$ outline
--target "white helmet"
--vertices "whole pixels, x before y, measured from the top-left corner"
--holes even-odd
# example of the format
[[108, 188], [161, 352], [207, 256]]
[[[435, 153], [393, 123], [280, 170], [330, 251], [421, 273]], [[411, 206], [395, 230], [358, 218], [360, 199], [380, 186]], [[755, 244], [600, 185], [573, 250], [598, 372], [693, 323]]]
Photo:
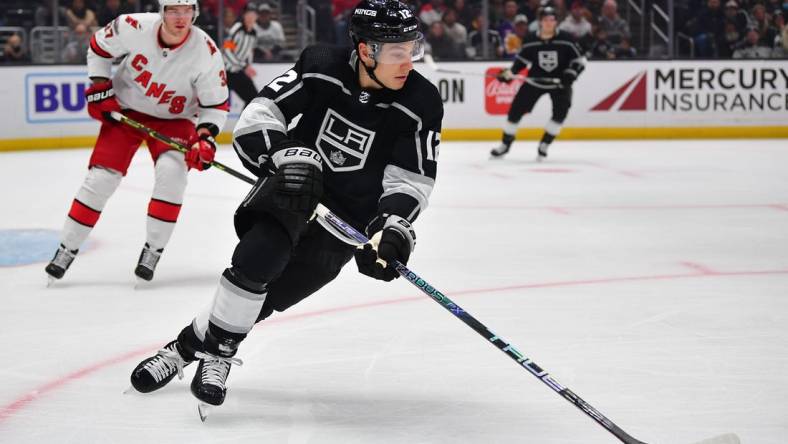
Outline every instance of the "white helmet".
[[160, 8], [160, 14], [164, 19], [164, 11], [167, 6], [180, 6], [178, 5], [192, 6], [194, 10], [194, 14], [192, 22], [194, 23], [199, 15], [199, 6], [197, 0], [159, 0]]

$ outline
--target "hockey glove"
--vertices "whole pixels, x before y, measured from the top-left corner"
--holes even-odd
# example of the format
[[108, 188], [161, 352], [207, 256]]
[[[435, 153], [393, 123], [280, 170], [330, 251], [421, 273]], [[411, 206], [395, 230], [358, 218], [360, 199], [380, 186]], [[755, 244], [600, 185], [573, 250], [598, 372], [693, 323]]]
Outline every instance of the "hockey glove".
[[94, 84], [85, 90], [85, 94], [88, 112], [91, 117], [102, 122], [115, 123], [115, 120], [108, 116], [110, 112], [115, 111], [120, 112], [121, 108], [119, 103], [116, 99], [111, 79], [108, 81]]
[[286, 141], [277, 146], [278, 150], [272, 155], [272, 160], [276, 168], [276, 173], [270, 179], [274, 181], [273, 200], [276, 206], [285, 211], [313, 213], [323, 193], [322, 158], [317, 152], [304, 146], [303, 142], [293, 141]]
[[574, 82], [577, 78], [577, 75], [575, 71], [570, 69], [567, 69], [562, 73], [561, 78], [561, 86], [564, 88], [570, 88]]
[[209, 134], [197, 134], [195, 133], [188, 142], [190, 149], [185, 155], [185, 159], [188, 169], [192, 168], [201, 171], [208, 169], [215, 156], [216, 146], [214, 138]]
[[379, 280], [390, 281], [400, 276], [393, 264], [393, 260], [406, 265], [410, 255], [415, 246], [416, 236], [411, 224], [401, 216], [384, 214], [377, 217], [369, 227], [367, 231], [375, 233], [369, 243], [357, 248], [354, 254], [357, 266], [361, 273]]
[[507, 84], [511, 82], [514, 78], [514, 74], [512, 73], [511, 69], [507, 68], [498, 73], [495, 78], [500, 82], [507, 83]]

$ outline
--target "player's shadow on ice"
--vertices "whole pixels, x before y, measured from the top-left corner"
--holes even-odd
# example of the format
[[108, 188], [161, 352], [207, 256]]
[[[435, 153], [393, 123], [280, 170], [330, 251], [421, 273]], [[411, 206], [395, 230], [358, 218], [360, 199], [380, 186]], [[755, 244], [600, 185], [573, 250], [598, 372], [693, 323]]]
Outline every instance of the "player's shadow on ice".
[[[395, 398], [386, 393], [346, 393], [291, 389], [275, 390], [268, 388], [235, 387], [229, 392], [225, 405], [213, 411], [207, 421], [219, 427], [233, 427], [243, 423], [255, 423], [264, 427], [298, 429], [299, 433], [309, 433], [310, 430], [319, 435], [320, 431], [340, 426], [348, 429], [348, 433], [356, 436], [360, 433], [373, 434], [383, 429], [401, 434], [400, 438], [413, 434], [424, 434], [426, 430], [435, 429], [435, 424], [442, 424], [435, 432], [450, 430], [453, 436], [473, 437], [479, 432], [473, 420], [481, 409], [488, 414], [497, 409], [495, 403], [472, 402], [461, 398], [462, 391], [458, 391], [458, 396], [450, 397], [443, 392], [439, 395], [421, 392], [415, 385], [413, 391], [403, 392]], [[501, 407], [495, 415], [504, 419], [511, 416], [512, 421], [516, 420], [522, 424], [522, 418], [514, 418], [511, 410]]]
[[177, 288], [181, 289], [188, 288], [212, 289], [218, 282], [219, 278], [219, 274], [213, 275], [189, 275], [165, 276], [163, 272], [161, 276], [155, 277], [152, 281], [139, 283], [132, 273], [126, 278], [109, 279], [101, 280], [94, 280], [78, 278], [66, 279], [54, 282], [48, 290], [56, 291], [59, 290], [72, 290], [82, 288], [91, 288], [108, 287], [114, 290], [122, 290], [126, 289], [140, 291], [164, 289]]

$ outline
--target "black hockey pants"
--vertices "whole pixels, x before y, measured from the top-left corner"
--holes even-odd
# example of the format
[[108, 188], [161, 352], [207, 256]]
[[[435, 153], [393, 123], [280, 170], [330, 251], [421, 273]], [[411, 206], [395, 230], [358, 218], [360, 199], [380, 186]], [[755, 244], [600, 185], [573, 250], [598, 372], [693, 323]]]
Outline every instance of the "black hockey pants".
[[536, 87], [528, 83], [524, 83], [516, 94], [509, 111], [507, 118], [509, 122], [518, 123], [524, 114], [532, 112], [533, 109], [538, 100], [543, 94], [549, 93], [552, 103], [552, 120], [558, 123], [563, 123], [567, 116], [571, 106], [572, 92], [572, 88], [567, 88], [545, 89]]

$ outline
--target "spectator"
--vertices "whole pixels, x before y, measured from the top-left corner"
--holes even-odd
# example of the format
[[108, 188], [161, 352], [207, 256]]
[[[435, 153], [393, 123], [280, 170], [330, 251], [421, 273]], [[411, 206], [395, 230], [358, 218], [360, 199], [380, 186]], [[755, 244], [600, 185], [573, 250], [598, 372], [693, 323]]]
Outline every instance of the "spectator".
[[3, 62], [7, 63], [10, 62], [22, 62], [28, 60], [27, 53], [23, 44], [22, 37], [18, 34], [13, 34], [8, 39], [3, 49], [2, 58]]
[[788, 26], [783, 26], [781, 32], [780, 36], [776, 39], [774, 48], [772, 54], [772, 58], [788, 58]]
[[122, 6], [120, 0], [105, 0], [104, 4], [98, 9], [97, 22], [99, 26], [105, 26], [120, 15], [131, 13], [135, 12], [127, 7], [129, 6]]
[[637, 51], [632, 47], [629, 38], [622, 38], [620, 43], [614, 50], [614, 58], [619, 59], [629, 59], [637, 57]]
[[572, 4], [570, 11], [570, 15], [559, 24], [558, 29], [569, 33], [579, 42], [581, 42], [588, 38], [592, 33], [592, 27], [590, 23], [584, 16], [585, 9], [580, 1], [576, 0]]
[[467, 40], [467, 30], [465, 26], [457, 21], [458, 18], [456, 10], [452, 8], [448, 8], [443, 16], [443, 21], [446, 35], [450, 37], [458, 47], [464, 48]]
[[725, 4], [725, 21], [733, 24], [737, 32], [742, 36], [746, 30], [748, 23], [748, 18], [745, 11], [740, 10], [736, 0], [728, 0]]
[[444, 0], [426, 0], [425, 2], [419, 11], [419, 18], [424, 26], [430, 27], [434, 22], [441, 21], [444, 11], [445, 13], [446, 7]]
[[[476, 17], [472, 22], [472, 29], [468, 37], [468, 43], [466, 47], [466, 53], [469, 58], [480, 59], [484, 57], [483, 51], [481, 29], [485, 19], [479, 12]], [[503, 54], [503, 48], [501, 38], [499, 33], [493, 29], [489, 29], [486, 37], [491, 57], [496, 58], [501, 58]]]
[[530, 23], [538, 23], [538, 9], [539, 11], [541, 0], [527, 0], [526, 5], [524, 9], [524, 13], [528, 19]]
[[464, 54], [462, 54], [462, 48], [449, 37], [445, 32], [445, 28], [442, 21], [436, 21], [430, 25], [428, 34], [426, 38], [427, 48], [428, 52], [437, 60], [456, 60], [464, 58]]
[[349, 37], [349, 17], [358, 2], [357, 0], [332, 0], [333, 14], [333, 18], [335, 30], [335, 44], [343, 46], [350, 46], [351, 44]]
[[233, 8], [225, 8], [223, 11], [223, 18], [222, 22], [224, 29], [224, 35], [229, 35], [231, 29], [237, 21], [237, 16]]
[[[619, 16], [617, 10], [617, 4], [616, 0], [605, 0], [602, 7], [602, 14], [599, 18], [599, 27], [606, 32], [608, 40], [613, 44], [617, 44], [624, 38], [630, 38], [630, 31], [628, 23]], [[719, 0], [709, 0], [712, 1], [716, 1], [719, 6]]]
[[765, 6], [760, 3], [753, 5], [752, 12], [752, 24], [758, 29], [760, 36], [760, 45], [771, 47], [775, 39], [780, 33], [770, 24], [768, 15], [767, 15]]
[[274, 60], [278, 57], [281, 50], [285, 43], [285, 35], [282, 25], [276, 20], [272, 20], [272, 8], [266, 3], [261, 3], [258, 9], [258, 45], [258, 49], [262, 54], [262, 59], [266, 61]]
[[514, 20], [518, 13], [518, 3], [514, 0], [508, 0], [504, 3], [503, 16], [497, 24], [497, 30], [503, 40], [506, 41], [507, 35], [514, 32]]
[[[223, 5], [224, 9], [232, 9], [235, 17], [242, 15], [243, 10], [248, 0], [223, 0]], [[201, 12], [208, 12], [213, 17], [218, 17], [218, 0], [199, 0]]]
[[66, 11], [67, 20], [70, 28], [74, 30], [78, 24], [83, 24], [87, 29], [91, 29], [98, 26], [98, 25], [94, 11], [90, 9], [86, 6], [85, 0], [72, 0], [71, 5]]
[[694, 38], [696, 51], [696, 55], [700, 57], [716, 57], [718, 53], [717, 47], [724, 43], [724, 30], [725, 16], [720, 9], [720, 0], [708, 0], [705, 9], [698, 14], [697, 21], [695, 27]]
[[87, 52], [91, 35], [87, 27], [83, 23], [78, 23], [70, 34], [63, 53], [63, 61], [67, 63], [82, 64], [87, 64]]
[[473, 8], [467, 6], [466, 0], [455, 0], [453, 8], [456, 12], [458, 22], [462, 24], [467, 30], [471, 25], [474, 15]]
[[[53, 12], [57, 0], [45, 0], [36, 10], [34, 20], [35, 26], [54, 26], [54, 21]], [[66, 26], [68, 22], [66, 14], [66, 8], [62, 6], [58, 6], [58, 26]]]
[[718, 53], [721, 58], [731, 58], [734, 51], [742, 39], [743, 33], [740, 33], [733, 21], [726, 21], [724, 32], [725, 34], [723, 43], [718, 48]]
[[733, 59], [760, 59], [769, 58], [771, 55], [771, 49], [760, 44], [760, 34], [757, 27], [751, 26], [747, 31], [745, 41], [741, 43], [733, 53]]
[[513, 20], [514, 27], [511, 33], [507, 34], [504, 38], [504, 57], [508, 59], [513, 59], [519, 51], [525, 38], [529, 31], [528, 20], [524, 14], [517, 14]]
[[591, 57], [595, 59], [615, 59], [615, 49], [607, 37], [607, 31], [599, 26], [596, 31], [595, 39], [591, 47]]

